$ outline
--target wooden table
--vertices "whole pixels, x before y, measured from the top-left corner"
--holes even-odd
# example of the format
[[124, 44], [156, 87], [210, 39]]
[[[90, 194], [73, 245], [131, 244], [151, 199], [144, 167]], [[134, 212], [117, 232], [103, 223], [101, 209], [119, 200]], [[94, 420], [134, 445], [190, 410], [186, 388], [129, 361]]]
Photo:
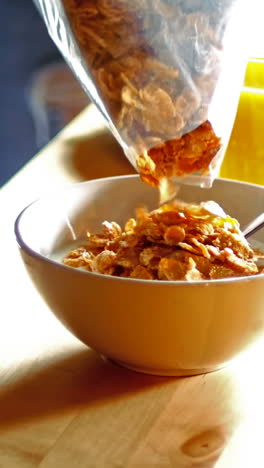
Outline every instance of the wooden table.
[[28, 203], [52, 189], [77, 181], [103, 176], [127, 173], [132, 171], [114, 140], [106, 130], [96, 109], [92, 105], [2, 188], [0, 194], [1, 228], [1, 258], [0, 375], [0, 468], [134, 468], [157, 467], [244, 468], [264, 466], [263, 440], [264, 398], [264, 382], [263, 375], [264, 345], [261, 340], [225, 369], [214, 373], [188, 378], [165, 378], [138, 374], [104, 361], [64, 329], [38, 295], [27, 276], [18, 253], [13, 233], [13, 223], [18, 212]]

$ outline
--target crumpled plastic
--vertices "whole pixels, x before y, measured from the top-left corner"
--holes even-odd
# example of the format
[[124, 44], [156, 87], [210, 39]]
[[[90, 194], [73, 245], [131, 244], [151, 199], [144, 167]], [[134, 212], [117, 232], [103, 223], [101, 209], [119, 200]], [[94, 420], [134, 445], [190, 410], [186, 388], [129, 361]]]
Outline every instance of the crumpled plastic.
[[246, 9], [244, 0], [132, 0], [54, 0], [34, 0], [44, 19], [50, 35], [89, 96], [103, 115], [110, 129], [134, 167], [140, 172], [147, 168], [152, 178], [155, 165], [148, 155], [149, 150], [161, 147], [167, 141], [178, 141], [207, 122], [220, 142], [206, 168], [194, 162], [190, 169], [167, 169], [169, 165], [165, 155], [162, 160], [164, 175], [185, 183], [210, 187], [218, 174], [230, 136], [234, 121], [247, 58], [245, 26], [245, 19], [249, 13]]

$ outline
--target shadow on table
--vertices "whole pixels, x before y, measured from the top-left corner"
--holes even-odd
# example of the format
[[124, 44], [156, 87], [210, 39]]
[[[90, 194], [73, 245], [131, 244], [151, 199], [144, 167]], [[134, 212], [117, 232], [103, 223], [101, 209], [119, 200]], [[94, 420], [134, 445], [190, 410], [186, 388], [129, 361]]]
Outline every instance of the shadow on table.
[[[132, 397], [139, 396], [144, 392], [150, 392], [150, 406], [146, 405], [145, 411], [153, 411], [153, 405], [156, 397], [157, 403], [163, 407], [162, 412], [156, 415], [155, 423], [149, 428], [147, 443], [154, 447], [160, 441], [161, 428], [165, 428], [167, 436], [161, 453], [168, 451], [173, 459], [174, 466], [194, 466], [178, 463], [179, 460], [195, 460], [195, 466], [205, 468], [212, 468], [223, 452], [241, 418], [240, 412], [235, 404], [237, 391], [228, 370], [215, 372], [209, 375], [182, 378], [162, 377], [142, 374], [131, 371], [102, 358], [92, 350], [75, 351], [69, 350], [70, 356], [53, 355], [45, 362], [36, 361], [15, 381], [6, 385], [0, 393], [0, 433], [16, 428], [26, 423], [46, 420], [52, 417], [69, 413], [78, 414], [79, 410], [105, 406], [120, 399], [124, 402]], [[136, 453], [136, 461], [145, 456], [145, 445], [139, 441]]]
[[[241, 391], [238, 378], [241, 372], [233, 374], [232, 368], [214, 372], [210, 374], [184, 378], [163, 377], [141, 374], [121, 367], [101, 357], [95, 352], [89, 349], [77, 349], [69, 347], [62, 358], [61, 352], [51, 355], [46, 359], [33, 361], [22, 369], [20, 375], [4, 386], [0, 392], [0, 432], [6, 433], [10, 430], [31, 422], [42, 422], [56, 416], [72, 414], [77, 416], [79, 411], [105, 407], [110, 404], [119, 404], [119, 400], [129, 405], [129, 399], [138, 397], [141, 402], [138, 410], [144, 413], [153, 412], [156, 403], [159, 409], [151, 425], [147, 427], [148, 433], [147, 439], [138, 440], [135, 461], [151, 457], [147, 449], [160, 444], [161, 434], [166, 434], [160, 452], [166, 457], [170, 454], [171, 466], [195, 466], [202, 468], [212, 468], [222, 455], [230, 440], [243, 419], [244, 402], [240, 401]], [[144, 398], [144, 408], [140, 397], [149, 393], [150, 398]], [[219, 466], [227, 467], [225, 460]]]
[[33, 363], [32, 367], [15, 381], [4, 386], [0, 392], [0, 430], [35, 419], [39, 419], [83, 407], [102, 405], [110, 400], [145, 391], [155, 386], [159, 386], [169, 381], [175, 382], [175, 379], [141, 374], [120, 367], [102, 358], [92, 350], [79, 351], [66, 358], [54, 357], [45, 362]]
[[126, 158], [123, 151], [120, 146], [109, 131], [106, 128], [85, 137], [70, 138], [65, 141], [67, 158], [65, 162], [66, 165], [71, 172], [77, 175], [78, 179], [83, 180], [88, 180], [98, 178], [124, 175], [131, 174], [136, 174], [135, 170]]

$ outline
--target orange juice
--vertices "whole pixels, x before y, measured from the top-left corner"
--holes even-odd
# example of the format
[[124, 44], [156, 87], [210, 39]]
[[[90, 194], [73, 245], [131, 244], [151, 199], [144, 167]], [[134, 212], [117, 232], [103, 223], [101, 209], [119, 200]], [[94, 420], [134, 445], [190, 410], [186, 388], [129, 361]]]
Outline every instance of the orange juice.
[[236, 118], [231, 136], [219, 176], [264, 185], [264, 59], [252, 59], [248, 64], [246, 72], [244, 86], [241, 91]]

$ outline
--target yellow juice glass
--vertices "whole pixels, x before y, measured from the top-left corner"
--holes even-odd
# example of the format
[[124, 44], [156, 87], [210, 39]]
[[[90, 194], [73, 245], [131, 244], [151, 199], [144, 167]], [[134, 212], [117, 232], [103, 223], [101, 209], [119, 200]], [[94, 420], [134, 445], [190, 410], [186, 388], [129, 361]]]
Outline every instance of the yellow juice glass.
[[235, 121], [231, 136], [222, 165], [220, 173], [220, 177], [239, 180], [264, 185], [264, 59], [251, 59], [248, 63], [245, 76], [244, 85], [241, 92]]

